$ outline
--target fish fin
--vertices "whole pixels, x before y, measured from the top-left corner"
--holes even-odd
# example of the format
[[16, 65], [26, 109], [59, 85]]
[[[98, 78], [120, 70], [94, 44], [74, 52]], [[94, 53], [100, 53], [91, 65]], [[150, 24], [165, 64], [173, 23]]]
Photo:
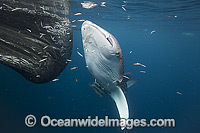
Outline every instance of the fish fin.
[[138, 79], [134, 80], [130, 80], [126, 82], [128, 83], [125, 84], [127, 84], [127, 88], [128, 88], [135, 84], [138, 80]]
[[117, 82], [117, 87], [118, 85], [121, 89], [122, 87], [122, 89], [124, 92], [127, 91], [128, 87], [127, 86], [127, 81], [130, 79], [129, 76], [130, 75], [124, 74], [123, 79], [122, 78], [121, 82]]
[[[115, 102], [120, 116], [120, 118], [127, 119], [129, 118], [129, 114], [128, 105], [124, 94], [120, 87], [117, 87], [115, 90], [111, 91], [111, 95], [110, 95]], [[121, 127], [122, 131], [125, 127]]]
[[104, 92], [105, 94], [104, 89], [105, 88], [103, 88], [96, 82], [92, 83], [94, 84], [90, 84], [90, 85], [94, 90], [100, 97], [104, 97]]

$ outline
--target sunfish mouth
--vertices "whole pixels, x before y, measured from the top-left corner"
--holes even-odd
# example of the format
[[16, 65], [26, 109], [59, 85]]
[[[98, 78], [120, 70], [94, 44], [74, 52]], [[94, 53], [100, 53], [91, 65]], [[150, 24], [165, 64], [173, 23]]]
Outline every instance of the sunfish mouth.
[[13, 69], [22, 75], [28, 80], [35, 83], [44, 83], [50, 81], [58, 76], [63, 70], [68, 63], [69, 58], [70, 60], [72, 49], [72, 30], [70, 21], [67, 17], [69, 14], [70, 4], [68, 0], [64, 2], [62, 0], [52, 1], [31, 1], [27, 0], [15, 1], [5, 0], [0, 2], [0, 54], [0, 63], [1, 63]]
[[82, 32], [83, 31], [85, 27], [92, 27], [96, 29], [100, 32], [101, 32], [102, 36], [103, 34], [105, 38], [108, 38], [109, 34], [109, 33], [102, 28], [95, 24], [90, 21], [86, 20], [88, 21], [83, 22], [82, 26], [81, 30], [82, 28]]

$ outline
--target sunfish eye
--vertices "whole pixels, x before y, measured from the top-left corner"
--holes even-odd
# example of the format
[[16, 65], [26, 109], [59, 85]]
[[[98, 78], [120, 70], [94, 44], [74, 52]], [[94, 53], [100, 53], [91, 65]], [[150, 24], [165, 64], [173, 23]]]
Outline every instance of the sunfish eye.
[[112, 47], [113, 45], [113, 43], [111, 38], [110, 37], [109, 35], [107, 38], [106, 38], [111, 45]]

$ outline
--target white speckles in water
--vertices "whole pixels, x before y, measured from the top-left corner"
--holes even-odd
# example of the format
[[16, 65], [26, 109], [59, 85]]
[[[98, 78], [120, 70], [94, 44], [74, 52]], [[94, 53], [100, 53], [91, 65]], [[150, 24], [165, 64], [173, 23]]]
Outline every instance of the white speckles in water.
[[39, 76], [41, 75], [36, 75], [37, 78], [41, 77]]

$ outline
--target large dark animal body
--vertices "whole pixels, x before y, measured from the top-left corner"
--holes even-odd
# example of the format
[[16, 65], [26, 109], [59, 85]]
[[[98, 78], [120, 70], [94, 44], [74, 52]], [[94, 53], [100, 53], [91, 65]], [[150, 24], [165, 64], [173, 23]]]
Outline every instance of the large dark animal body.
[[38, 83], [42, 83], [47, 82], [57, 77], [63, 70], [67, 64], [67, 59], [70, 59], [72, 48], [72, 29], [68, 17], [70, 9], [70, 5], [69, 0], [0, 0], [0, 63], [4, 64], [18, 72], [31, 82]]

